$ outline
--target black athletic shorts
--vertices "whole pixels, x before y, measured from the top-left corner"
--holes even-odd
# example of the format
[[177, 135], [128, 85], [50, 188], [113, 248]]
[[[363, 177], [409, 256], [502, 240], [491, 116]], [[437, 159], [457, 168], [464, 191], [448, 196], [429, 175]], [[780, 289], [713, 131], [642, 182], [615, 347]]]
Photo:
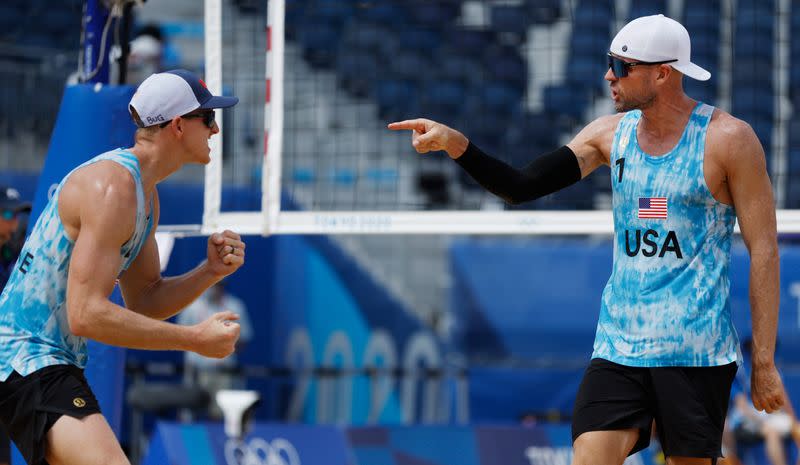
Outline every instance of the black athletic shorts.
[[0, 424], [0, 463], [10, 463], [10, 441], [8, 436], [1, 422]]
[[47, 432], [63, 414], [80, 419], [95, 413], [100, 413], [99, 405], [87, 382], [81, 369], [71, 365], [57, 365], [44, 368], [24, 377], [15, 372], [4, 382], [0, 382], [0, 421], [29, 465], [45, 465], [45, 444]]
[[737, 368], [736, 363], [711, 367], [667, 367], [647, 368], [623, 366], [603, 359], [593, 359], [587, 368], [577, 394], [572, 419], [572, 442], [583, 432], [636, 428], [640, 431], [638, 440], [630, 455], [649, 446], [652, 422], [655, 420], [658, 437], [665, 456], [698, 457], [710, 457], [713, 464], [721, 455], [721, 442], [731, 387]]

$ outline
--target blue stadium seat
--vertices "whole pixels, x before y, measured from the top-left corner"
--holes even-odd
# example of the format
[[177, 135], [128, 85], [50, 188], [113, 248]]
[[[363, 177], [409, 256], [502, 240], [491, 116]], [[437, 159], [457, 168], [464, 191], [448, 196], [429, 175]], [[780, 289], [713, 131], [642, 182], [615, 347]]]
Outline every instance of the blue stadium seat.
[[313, 0], [308, 3], [307, 10], [310, 14], [341, 25], [349, 19], [354, 16], [355, 12], [356, 2], [352, 1], [334, 0]]
[[485, 49], [494, 42], [495, 37], [492, 31], [484, 29], [457, 27], [451, 27], [446, 29], [445, 35], [443, 41], [455, 50], [465, 54], [473, 54], [482, 55]]
[[593, 32], [597, 33], [601, 33], [607, 37], [610, 36], [612, 22], [614, 19], [614, 12], [613, 3], [609, 1], [583, 0], [578, 3], [574, 12], [573, 29], [573, 35]]
[[767, 58], [771, 61], [774, 54], [772, 35], [763, 33], [756, 32], [749, 30], [742, 30], [737, 33], [734, 42], [734, 57], [752, 57]]
[[509, 161], [516, 166], [522, 166], [531, 160], [533, 156], [555, 149], [557, 144], [556, 134], [557, 130], [551, 118], [546, 113], [535, 113], [525, 112], [519, 115], [513, 115], [510, 120], [504, 141], [503, 153], [507, 154]]
[[657, 14], [666, 14], [666, 4], [665, 0], [633, 0], [628, 13], [628, 19], [631, 20], [643, 16], [647, 16]]
[[454, 80], [435, 80], [426, 84], [421, 88], [422, 113], [425, 117], [439, 121], [453, 121], [457, 119], [464, 108], [464, 104], [466, 99], [466, 87], [462, 82]]
[[526, 0], [527, 15], [533, 24], [552, 24], [561, 16], [561, 4], [560, 0]]
[[431, 60], [427, 54], [416, 50], [411, 49], [409, 50], [402, 50], [389, 61], [389, 66], [393, 76], [403, 79], [423, 79], [426, 73], [431, 73], [434, 68]]
[[496, 79], [507, 82], [517, 88], [522, 89], [527, 88], [528, 78], [528, 64], [520, 54], [517, 48], [513, 47], [508, 47], [492, 46], [487, 49], [482, 59], [484, 67], [488, 72], [492, 79]]
[[411, 27], [407, 28], [401, 28], [398, 32], [399, 45], [401, 50], [413, 50], [430, 54], [432, 48], [441, 42], [441, 33], [438, 29], [417, 27]]
[[414, 21], [418, 24], [434, 28], [441, 28], [443, 25], [452, 24], [460, 12], [460, 2], [449, 1], [445, 0], [408, 0], [408, 11]]
[[360, 97], [364, 97], [370, 95], [373, 84], [379, 75], [379, 71], [383, 68], [383, 64], [375, 53], [370, 51], [362, 50], [349, 49], [345, 52], [340, 50], [339, 56], [336, 65], [336, 69], [339, 81], [342, 87], [355, 96]]
[[408, 12], [408, 8], [393, 1], [381, 0], [373, 0], [359, 3], [356, 13], [358, 17], [368, 21], [396, 27], [405, 24], [409, 22]]
[[[714, 106], [716, 102], [716, 86], [711, 85], [709, 81], [703, 82], [692, 79], [684, 79], [684, 89], [687, 95], [688, 95], [694, 99]], [[712, 73], [712, 80], [714, 79], [714, 75]]]
[[434, 57], [434, 61], [437, 65], [435, 69], [435, 79], [445, 79], [460, 80], [469, 84], [474, 84], [482, 81], [486, 78], [485, 74], [486, 72], [481, 61], [474, 54], [466, 53], [462, 53], [448, 46], [437, 48]]
[[392, 78], [388, 79], [381, 79], [376, 82], [374, 89], [375, 99], [378, 105], [380, 118], [387, 120], [396, 120], [417, 117], [419, 112], [418, 99], [418, 88], [415, 81]]
[[312, 66], [326, 68], [330, 67], [335, 63], [337, 46], [341, 35], [339, 27], [332, 23], [322, 18], [316, 17], [308, 17], [303, 20], [302, 25], [298, 30], [298, 39], [303, 49], [303, 56]]
[[773, 9], [765, 9], [761, 7], [756, 7], [752, 8], [740, 8], [737, 12], [735, 23], [737, 33], [742, 30], [746, 30], [771, 34], [775, 27], [775, 20], [776, 16]]
[[683, 10], [683, 16], [684, 20], [691, 21], [695, 18], [706, 19], [710, 20], [711, 17], [716, 17], [715, 23], [718, 23], [720, 18], [719, 14], [721, 10], [721, 0], [705, 0], [702, 2], [698, 2], [692, 3], [690, 8], [684, 7]]
[[597, 54], [590, 56], [574, 56], [567, 63], [565, 81], [572, 87], [577, 88], [590, 89], [596, 92], [600, 92], [607, 84], [604, 77], [608, 70], [607, 62], [604, 55]]
[[733, 76], [733, 80], [734, 88], [740, 88], [744, 86], [748, 86], [767, 87], [771, 89], [772, 63], [768, 57], [750, 57], [746, 56], [742, 57], [734, 57]]
[[764, 87], [747, 87], [741, 86], [733, 89], [732, 96], [732, 108], [734, 115], [747, 115], [761, 119], [769, 119], [773, 118], [774, 100], [773, 93], [770, 88]]
[[342, 42], [348, 47], [359, 49], [364, 49], [377, 52], [381, 50], [387, 40], [397, 40], [392, 31], [387, 29], [383, 24], [359, 20], [355, 20], [348, 23], [344, 28], [342, 34]]
[[531, 22], [527, 8], [521, 4], [497, 4], [490, 6], [490, 20], [491, 28], [498, 32], [511, 34], [519, 44], [524, 40]]
[[577, 121], [583, 119], [583, 115], [588, 105], [590, 92], [587, 90], [575, 89], [565, 84], [559, 84], [545, 87], [543, 93], [544, 108], [547, 113], [553, 115], [560, 115], [572, 118]]

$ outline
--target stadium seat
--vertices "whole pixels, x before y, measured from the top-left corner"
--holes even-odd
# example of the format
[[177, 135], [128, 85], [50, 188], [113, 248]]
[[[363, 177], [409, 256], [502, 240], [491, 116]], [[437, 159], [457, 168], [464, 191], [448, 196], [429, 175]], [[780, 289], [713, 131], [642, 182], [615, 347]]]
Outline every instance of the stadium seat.
[[372, 86], [379, 74], [382, 64], [375, 53], [369, 51], [348, 49], [346, 53], [340, 53], [336, 65], [336, 69], [340, 84], [346, 90], [352, 95], [358, 97], [365, 97], [371, 94]]
[[396, 55], [390, 59], [389, 64], [390, 70], [394, 77], [402, 79], [423, 79], [428, 74], [432, 75], [434, 67], [430, 59], [428, 54], [412, 49], [407, 50], [402, 50]]
[[482, 61], [488, 77], [506, 82], [518, 89], [526, 89], [528, 81], [528, 67], [527, 63], [515, 47], [508, 47], [492, 46], [487, 49], [483, 56]]
[[316, 67], [327, 68], [333, 66], [336, 58], [336, 48], [340, 38], [340, 29], [334, 24], [322, 18], [316, 17], [309, 17], [302, 20], [302, 25], [298, 30], [298, 39], [303, 49], [303, 55], [307, 62]]
[[437, 80], [426, 83], [422, 88], [422, 112], [425, 117], [439, 121], [444, 121], [456, 119], [464, 107], [464, 103], [466, 99], [466, 87], [462, 82], [455, 80]]
[[574, 20], [573, 35], [577, 34], [592, 33], [599, 33], [610, 38], [611, 24], [614, 19], [614, 12], [613, 3], [609, 1], [601, 1], [583, 0], [578, 3], [574, 13]]
[[544, 108], [547, 113], [553, 115], [561, 115], [569, 117], [577, 121], [582, 119], [586, 108], [589, 102], [589, 91], [580, 92], [579, 90], [571, 88], [565, 84], [558, 84], [545, 87], [543, 93]]
[[526, 0], [527, 15], [533, 24], [552, 24], [561, 16], [561, 2], [558, 0]]
[[417, 117], [419, 110], [416, 97], [418, 89], [414, 81], [392, 78], [388, 79], [382, 79], [377, 82], [374, 89], [375, 98], [379, 108], [379, 117], [386, 120], [396, 120]]
[[646, 16], [658, 14], [666, 14], [666, 2], [663, 0], [632, 0], [628, 14], [628, 19], [631, 20], [642, 16]]
[[747, 87], [741, 86], [734, 89], [732, 95], [732, 109], [734, 114], [751, 115], [760, 118], [771, 118], [773, 114], [774, 102], [774, 96], [771, 88], [765, 87]]
[[356, 16], [367, 21], [374, 22], [385, 25], [390, 25], [394, 27], [408, 23], [408, 9], [402, 5], [394, 1], [384, 0], [373, 0], [359, 3], [356, 12]]
[[446, 43], [455, 50], [464, 54], [476, 54], [480, 56], [488, 46], [494, 42], [495, 37], [492, 31], [484, 29], [459, 27], [451, 27], [446, 29], [443, 40]]
[[473, 54], [465, 53], [461, 53], [449, 46], [437, 48], [434, 57], [434, 61], [437, 65], [434, 70], [435, 74], [434, 78], [448, 80], [459, 80], [470, 85], [484, 80], [486, 72], [481, 61]]
[[521, 4], [494, 4], [490, 6], [490, 22], [492, 30], [502, 33], [510, 34], [514, 38], [517, 43], [522, 43], [525, 39], [531, 21], [529, 17], [527, 8]]
[[444, 25], [453, 24], [460, 12], [460, 2], [441, 0], [409, 0], [406, 2], [408, 4], [407, 8], [414, 22], [425, 27], [440, 28]]
[[412, 50], [427, 54], [430, 54], [432, 48], [441, 42], [441, 33], [438, 29], [419, 27], [410, 27], [408, 28], [401, 28], [398, 32], [398, 38], [401, 50]]

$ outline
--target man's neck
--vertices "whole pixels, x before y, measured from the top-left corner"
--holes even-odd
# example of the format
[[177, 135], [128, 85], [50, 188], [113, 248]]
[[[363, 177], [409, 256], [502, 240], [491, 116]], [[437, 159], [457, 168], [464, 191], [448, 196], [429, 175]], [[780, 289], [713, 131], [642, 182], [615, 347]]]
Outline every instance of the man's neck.
[[677, 132], [683, 132], [689, 118], [697, 103], [682, 92], [659, 95], [650, 108], [642, 110], [643, 115], [640, 129], [650, 135], [656, 138], [661, 138]]
[[138, 159], [143, 188], [146, 196], [149, 196], [153, 191], [158, 183], [180, 169], [182, 165], [175, 157], [171, 157], [169, 151], [159, 147], [158, 145], [148, 140], [139, 140], [130, 150]]

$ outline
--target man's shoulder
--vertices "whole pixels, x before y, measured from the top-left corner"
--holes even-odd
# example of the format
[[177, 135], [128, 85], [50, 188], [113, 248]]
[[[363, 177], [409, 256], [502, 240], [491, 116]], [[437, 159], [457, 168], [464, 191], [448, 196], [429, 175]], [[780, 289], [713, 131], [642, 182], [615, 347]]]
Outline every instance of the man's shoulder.
[[754, 136], [754, 132], [751, 126], [745, 121], [735, 117], [729, 113], [716, 107], [709, 122], [709, 137], [728, 138], [738, 138]]
[[85, 199], [107, 199], [122, 205], [132, 202], [135, 206], [136, 198], [136, 182], [128, 170], [120, 164], [110, 160], [101, 160], [78, 169], [68, 178], [63, 189], [72, 189], [81, 191]]

